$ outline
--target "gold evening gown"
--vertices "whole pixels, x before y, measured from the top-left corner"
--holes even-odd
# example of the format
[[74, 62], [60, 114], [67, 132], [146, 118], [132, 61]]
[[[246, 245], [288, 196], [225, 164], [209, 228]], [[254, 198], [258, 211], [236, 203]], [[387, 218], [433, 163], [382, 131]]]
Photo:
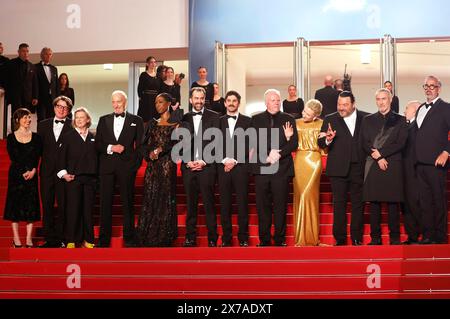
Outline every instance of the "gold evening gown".
[[294, 197], [293, 201], [294, 211], [294, 224], [295, 246], [315, 246], [319, 245], [319, 208], [320, 180], [322, 169], [322, 160], [321, 162], [322, 153], [317, 142], [323, 121], [319, 119], [307, 123], [300, 119], [296, 119], [296, 125], [298, 136], [298, 149], [295, 156], [294, 165], [295, 170], [294, 185]]

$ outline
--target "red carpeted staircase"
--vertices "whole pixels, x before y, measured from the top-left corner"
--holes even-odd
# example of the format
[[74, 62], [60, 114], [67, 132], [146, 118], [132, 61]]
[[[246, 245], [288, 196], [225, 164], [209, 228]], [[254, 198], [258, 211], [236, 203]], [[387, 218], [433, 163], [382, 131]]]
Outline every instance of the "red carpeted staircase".
[[[186, 200], [180, 176], [177, 189], [179, 236], [176, 242], [177, 248], [122, 248], [122, 220], [119, 196], [114, 196], [112, 249], [11, 249], [12, 231], [9, 222], [0, 220], [0, 298], [228, 298], [397, 298], [450, 298], [450, 245], [412, 246], [388, 246], [387, 214], [383, 211], [383, 246], [339, 247], [293, 247], [292, 203], [288, 209], [287, 248], [257, 248], [258, 222], [255, 203], [254, 184], [250, 185], [249, 197], [250, 205], [250, 248], [207, 248], [205, 218], [202, 204], [199, 205], [198, 232], [198, 248], [180, 248], [185, 232]], [[327, 177], [322, 175], [320, 206], [320, 239], [322, 244], [333, 245], [332, 226], [333, 222], [330, 185]], [[7, 173], [9, 162], [4, 141], [0, 141], [0, 207], [4, 207], [7, 185]], [[139, 171], [136, 181], [135, 209], [137, 221], [141, 209], [144, 166]], [[81, 287], [72, 288], [67, 285], [74, 273], [79, 268]], [[364, 234], [364, 244], [370, 241], [369, 215], [366, 207]], [[42, 242], [42, 226], [40, 222], [35, 224], [34, 244]], [[237, 216], [233, 215], [233, 235], [237, 234]], [[98, 205], [96, 205], [95, 232], [98, 237]], [[20, 233], [25, 237], [25, 225], [20, 225]], [[292, 202], [292, 186], [288, 198]], [[402, 240], [406, 239], [402, 225]], [[216, 203], [220, 199], [216, 193]], [[233, 243], [237, 247], [237, 238]]]

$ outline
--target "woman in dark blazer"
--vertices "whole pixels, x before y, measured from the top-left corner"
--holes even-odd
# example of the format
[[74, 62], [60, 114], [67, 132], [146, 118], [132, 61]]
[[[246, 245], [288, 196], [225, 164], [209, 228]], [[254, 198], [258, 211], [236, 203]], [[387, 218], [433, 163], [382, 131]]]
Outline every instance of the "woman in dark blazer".
[[91, 118], [89, 113], [86, 108], [81, 107], [74, 112], [73, 129], [65, 134], [62, 138], [58, 153], [58, 177], [64, 179], [66, 183], [67, 198], [66, 201], [66, 224], [65, 233], [67, 244], [67, 248], [75, 248], [76, 244], [82, 242], [82, 246], [88, 248], [94, 248], [94, 235], [92, 215], [95, 197], [95, 189], [97, 178], [97, 155], [94, 136], [88, 129], [91, 124]]
[[63, 95], [71, 99], [73, 107], [74, 105], [75, 107], [75, 97], [73, 88], [70, 87], [68, 76], [66, 73], [61, 73], [58, 79], [59, 85], [60, 95]]

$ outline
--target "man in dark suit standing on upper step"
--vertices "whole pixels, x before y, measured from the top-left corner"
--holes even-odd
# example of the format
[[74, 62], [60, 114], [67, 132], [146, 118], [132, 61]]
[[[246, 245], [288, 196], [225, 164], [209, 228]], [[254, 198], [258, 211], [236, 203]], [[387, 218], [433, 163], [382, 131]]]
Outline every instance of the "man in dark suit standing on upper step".
[[39, 63], [35, 64], [38, 82], [38, 94], [37, 117], [39, 122], [47, 118], [50, 118], [54, 116], [52, 102], [59, 94], [58, 73], [57, 68], [50, 63], [53, 53], [51, 49], [45, 46], [41, 51], [40, 55], [42, 60]]
[[450, 129], [450, 104], [442, 100], [439, 96], [442, 85], [441, 81], [435, 76], [427, 76], [423, 85], [427, 101], [418, 110], [416, 114], [416, 125], [417, 129], [416, 140], [416, 165], [419, 184], [419, 199], [422, 215], [423, 237], [420, 244], [447, 244], [448, 240], [447, 229], [447, 221], [448, 217], [447, 204], [447, 185], [446, 185], [448, 166], [448, 159], [450, 152], [450, 143], [448, 139], [448, 133]]
[[350, 192], [352, 206], [351, 225], [351, 234], [352, 244], [356, 246], [362, 245], [363, 227], [363, 208], [362, 191], [363, 183], [365, 158], [359, 145], [359, 141], [360, 129], [362, 120], [368, 113], [356, 109], [355, 99], [353, 94], [348, 91], [344, 91], [339, 94], [337, 105], [337, 111], [325, 117], [318, 140], [318, 143], [321, 148], [328, 149], [326, 172], [330, 179], [333, 197], [333, 235], [338, 246], [346, 245], [347, 237], [347, 220], [346, 216], [347, 198], [347, 193]]
[[324, 80], [324, 87], [320, 89], [315, 92], [315, 98], [321, 102], [323, 106], [322, 117], [324, 117], [329, 114], [336, 112], [337, 104], [338, 97], [340, 92], [333, 88], [334, 81], [331, 75], [327, 75]]
[[112, 104], [114, 112], [101, 117], [97, 126], [96, 143], [96, 147], [99, 154], [100, 198], [100, 207], [101, 213], [99, 242], [98, 247], [110, 247], [112, 232], [112, 211], [114, 187], [116, 180], [119, 185], [123, 216], [123, 229], [124, 245], [127, 247], [135, 247], [134, 195], [134, 185], [136, 173], [142, 162], [142, 158], [138, 149], [141, 143], [143, 136], [143, 122], [141, 118], [126, 111], [127, 105], [127, 95], [122, 91], [117, 90], [112, 93]]

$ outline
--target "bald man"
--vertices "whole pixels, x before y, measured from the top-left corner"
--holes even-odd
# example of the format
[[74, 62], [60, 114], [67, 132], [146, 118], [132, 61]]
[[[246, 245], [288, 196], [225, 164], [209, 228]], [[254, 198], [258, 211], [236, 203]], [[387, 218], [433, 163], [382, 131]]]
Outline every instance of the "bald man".
[[405, 200], [402, 209], [404, 216], [404, 224], [408, 239], [402, 243], [406, 245], [418, 244], [418, 238], [421, 234], [420, 223], [420, 214], [419, 197], [418, 182], [415, 167], [415, 139], [416, 129], [414, 121], [415, 119], [416, 113], [421, 104], [419, 101], [409, 101], [406, 106], [404, 113], [408, 126], [408, 137], [406, 146], [403, 152], [404, 174], [404, 190]]
[[324, 87], [320, 89], [315, 92], [315, 99], [319, 100], [323, 104], [323, 109], [321, 117], [323, 118], [327, 115], [337, 112], [337, 104], [339, 92], [333, 88], [334, 83], [333, 79], [331, 75], [327, 75], [324, 79]]

